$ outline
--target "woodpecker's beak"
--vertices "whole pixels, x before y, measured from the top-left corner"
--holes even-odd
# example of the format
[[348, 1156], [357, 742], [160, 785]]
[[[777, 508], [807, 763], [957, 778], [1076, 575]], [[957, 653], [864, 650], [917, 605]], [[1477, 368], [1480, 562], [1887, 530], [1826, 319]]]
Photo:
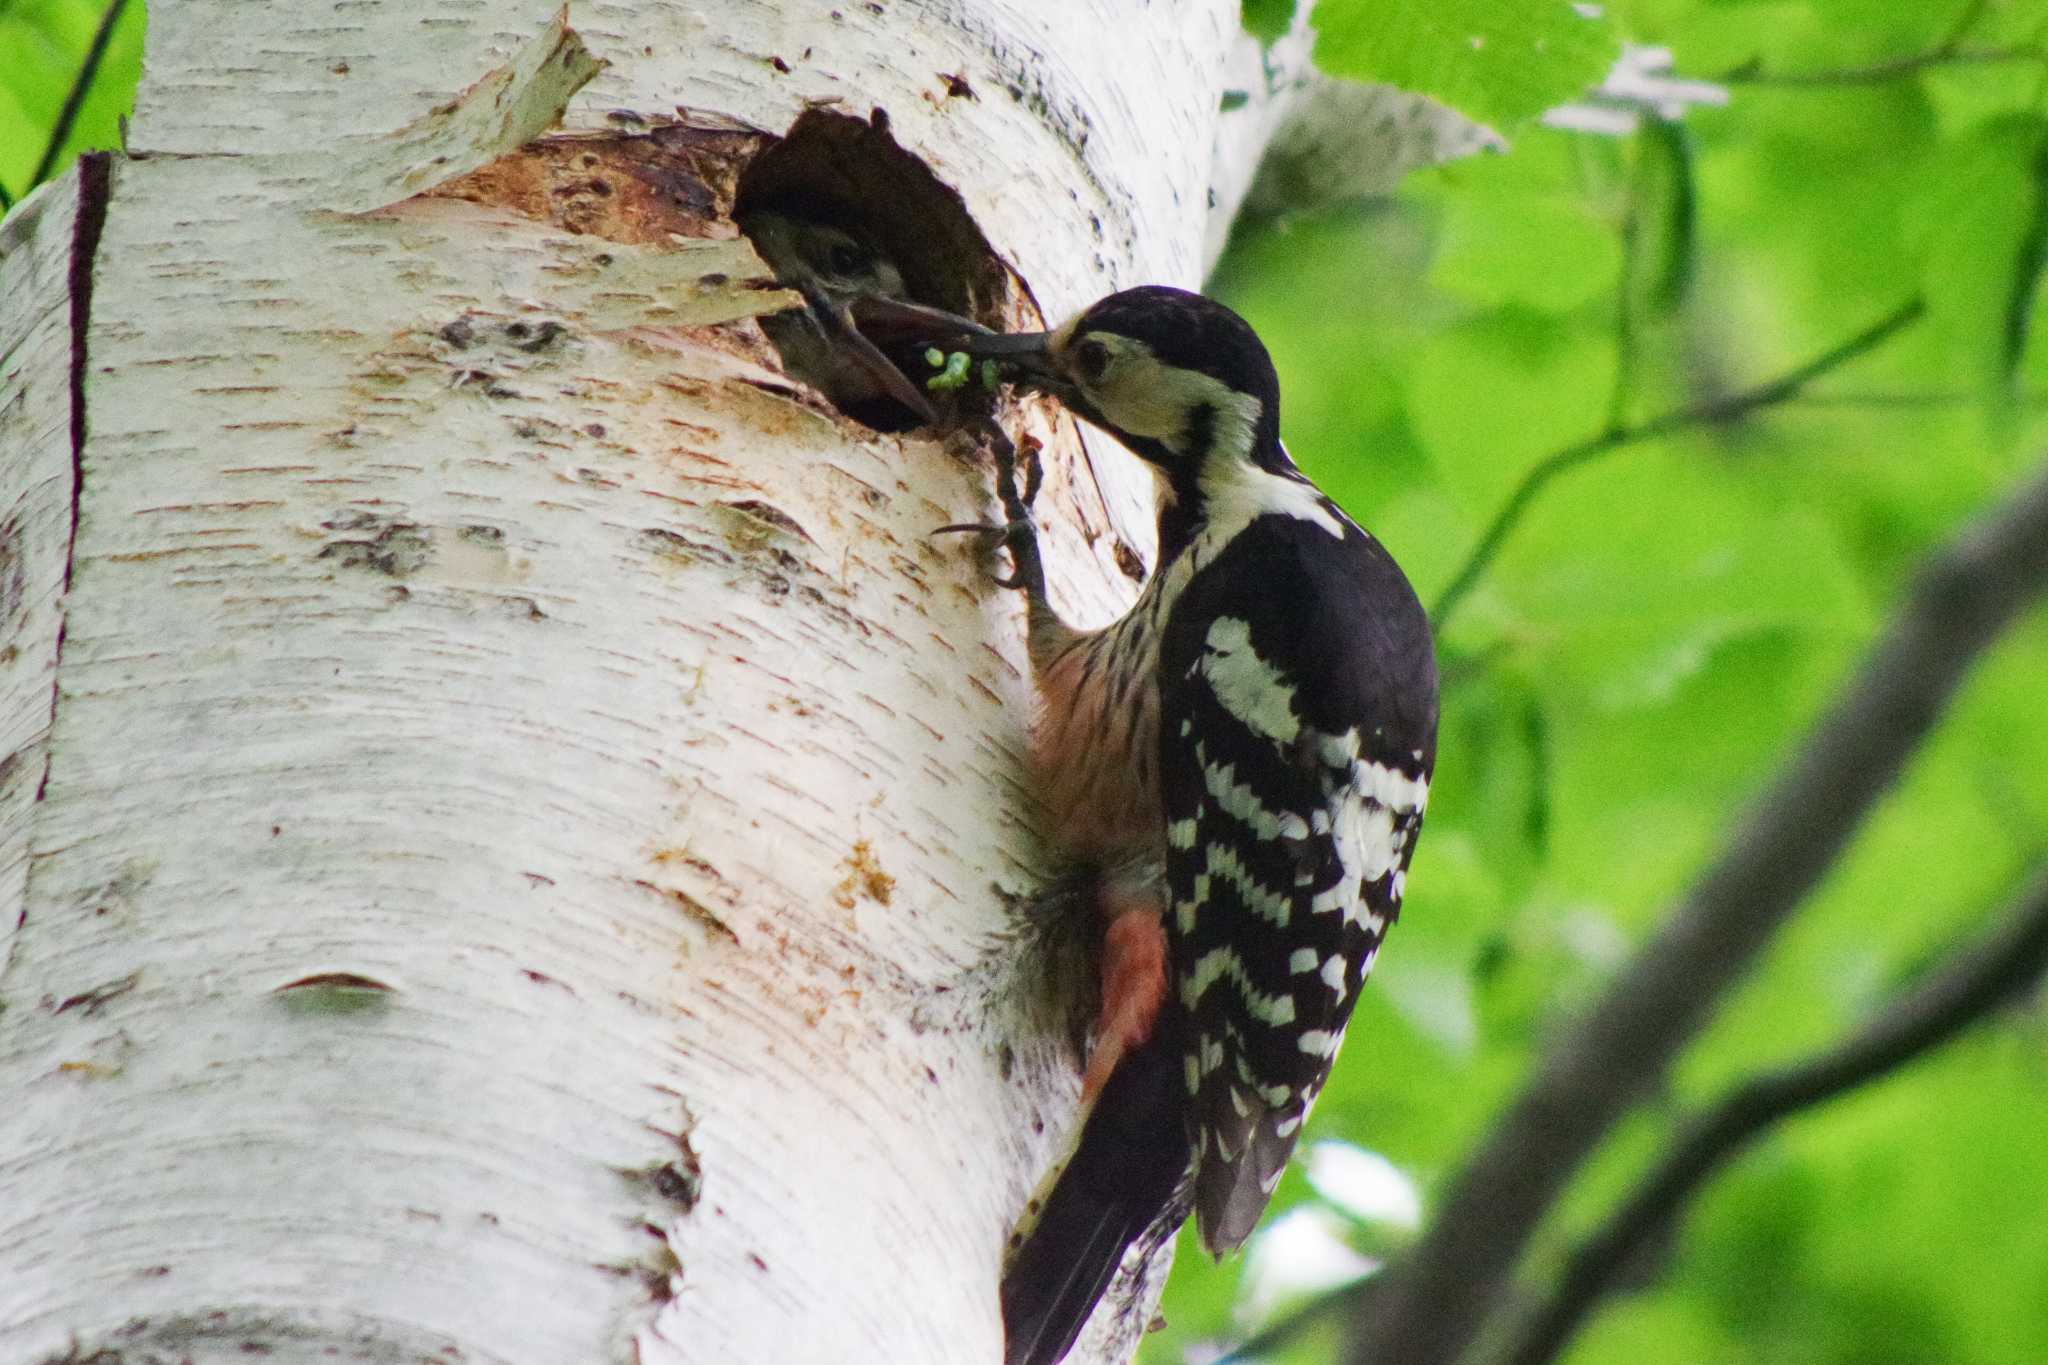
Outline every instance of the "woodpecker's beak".
[[965, 352], [973, 361], [989, 360], [998, 363], [1006, 377], [1022, 388], [1047, 393], [1070, 403], [1078, 399], [1077, 391], [1058, 365], [1051, 349], [1052, 332], [992, 333], [933, 342], [944, 350]]
[[1064, 385], [1064, 377], [1054, 365], [1049, 347], [1053, 334], [1049, 332], [998, 334], [966, 339], [952, 349], [963, 351], [975, 360], [995, 360], [1019, 382], [1042, 388]]
[[1056, 367], [1049, 350], [1051, 332], [998, 333], [961, 315], [913, 303], [871, 296], [855, 300], [851, 312], [861, 331], [883, 343], [897, 343], [967, 354], [972, 360], [995, 360], [1013, 381], [1026, 387], [1066, 396], [1072, 387]]

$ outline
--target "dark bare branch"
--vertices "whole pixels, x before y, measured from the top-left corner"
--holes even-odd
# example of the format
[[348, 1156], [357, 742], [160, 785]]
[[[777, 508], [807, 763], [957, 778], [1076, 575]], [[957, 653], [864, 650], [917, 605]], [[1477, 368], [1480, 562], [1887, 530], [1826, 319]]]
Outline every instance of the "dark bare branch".
[[1349, 1358], [1358, 1365], [1449, 1365], [1466, 1349], [1495, 1305], [1527, 1240], [1578, 1167], [1628, 1107], [1653, 1084], [1826, 870], [1932, 728], [1976, 659], [2018, 613], [2048, 589], [2048, 468], [2000, 506], [1971, 524], [1924, 563], [1903, 606], [1771, 786], [1757, 798], [1699, 882], [1594, 1007], [1550, 1053], [1453, 1182], [1433, 1225], [1377, 1292], [1378, 1308], [1362, 1322]]
[[2048, 871], [2042, 871], [1993, 932], [1953, 956], [1902, 997], [1888, 1003], [1858, 1033], [1807, 1060], [1749, 1078], [1687, 1124], [1661, 1161], [1599, 1228], [1576, 1247], [1554, 1292], [1523, 1321], [1501, 1359], [1508, 1365], [1548, 1365], [1592, 1312], [1620, 1270], [1644, 1244], [1660, 1233], [1710, 1176], [1763, 1130], [1879, 1078], [1946, 1043], [2035, 985], [2048, 967]]

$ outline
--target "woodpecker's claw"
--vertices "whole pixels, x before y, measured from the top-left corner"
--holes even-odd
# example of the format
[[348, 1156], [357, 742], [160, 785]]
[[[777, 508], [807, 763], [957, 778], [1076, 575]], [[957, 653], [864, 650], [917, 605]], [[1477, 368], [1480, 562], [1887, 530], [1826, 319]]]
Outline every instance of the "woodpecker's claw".
[[1043, 471], [1035, 443], [1026, 446], [1024, 484], [1020, 491], [1017, 482], [1018, 452], [1008, 437], [993, 420], [985, 418], [981, 433], [995, 454], [997, 493], [1007, 519], [1000, 524], [962, 523], [939, 527], [932, 534], [978, 534], [990, 539], [992, 547], [1008, 548], [1016, 570], [1009, 576], [995, 575], [992, 580], [1002, 588], [1026, 591], [1035, 601], [1045, 599], [1044, 574], [1031, 507], [1043, 483]]
[[1031, 507], [1042, 485], [1043, 471], [1035, 445], [1026, 447], [1024, 485], [1021, 492], [1017, 485], [1018, 451], [997, 427], [995, 445], [997, 472], [997, 488], [1008, 522], [1003, 543], [1009, 548], [1016, 571], [1009, 577], [995, 579], [1001, 587], [1025, 591], [1035, 602], [1045, 600], [1045, 578]]
[[[1012, 520], [999, 523], [962, 523], [945, 525], [935, 529], [931, 534], [974, 534], [987, 538], [991, 548], [1008, 548], [1018, 564], [1017, 572], [1011, 575], [992, 574], [992, 581], [1003, 588], [1032, 590], [1034, 580], [1031, 575], [1037, 568], [1037, 555], [1035, 526], [1027, 516], [1024, 520]], [[1026, 568], [1027, 560], [1032, 566], [1031, 570]]]
[[1043, 465], [1037, 458], [1038, 446], [1028, 441], [1022, 460], [1025, 466], [1024, 485], [1020, 493], [1016, 486], [1016, 472], [1020, 457], [1005, 438], [997, 453], [998, 494], [1004, 502], [1005, 512], [1014, 520], [1028, 520], [1033, 505], [1043, 483]]

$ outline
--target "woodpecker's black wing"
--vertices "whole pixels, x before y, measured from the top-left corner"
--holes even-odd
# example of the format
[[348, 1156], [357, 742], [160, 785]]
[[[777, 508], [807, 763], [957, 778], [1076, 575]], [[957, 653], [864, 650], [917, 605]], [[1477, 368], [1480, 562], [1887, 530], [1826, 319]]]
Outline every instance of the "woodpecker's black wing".
[[1426, 618], [1402, 572], [1379, 544], [1319, 496], [1258, 516], [1197, 569], [1169, 616], [1161, 646], [1161, 775], [1167, 826], [1168, 935], [1184, 1034], [1183, 1063], [1196, 1165], [1195, 1205], [1205, 1245], [1217, 1255], [1240, 1244], [1257, 1223], [1328, 1072], [1381, 936], [1396, 914], [1434, 759], [1437, 707], [1435, 667]]

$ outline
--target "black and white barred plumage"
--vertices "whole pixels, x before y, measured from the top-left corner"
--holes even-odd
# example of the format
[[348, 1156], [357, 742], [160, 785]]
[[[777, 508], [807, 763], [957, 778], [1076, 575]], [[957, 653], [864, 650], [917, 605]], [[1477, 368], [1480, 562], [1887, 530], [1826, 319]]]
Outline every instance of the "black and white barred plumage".
[[1270, 512], [1257, 518], [1193, 578], [1171, 612], [1161, 654], [1162, 788], [1167, 834], [1168, 935], [1179, 1003], [1191, 1017], [1185, 1080], [1195, 1098], [1196, 1212], [1211, 1251], [1237, 1246], [1255, 1227], [1338, 1049], [1360, 986], [1396, 913], [1426, 798], [1434, 745], [1435, 677], [1420, 612], [1401, 613], [1407, 582], [1378, 543], [1325, 503], [1322, 516]]
[[[1104, 1016], [1089, 1087], [1100, 1087], [1069, 1161], [1022, 1230], [1002, 1285], [1010, 1365], [1051, 1365], [1065, 1354], [1132, 1243], [1169, 1236], [1191, 1209], [1212, 1254], [1236, 1248], [1256, 1226], [1334, 1059], [1364, 978], [1397, 911], [1426, 800], [1436, 744], [1437, 680], [1426, 617], [1395, 561], [1298, 472], [1278, 439], [1278, 380], [1257, 335], [1229, 309], [1184, 291], [1147, 287], [1107, 297], [1054, 334], [970, 341], [970, 352], [1001, 357], [1162, 471], [1159, 564], [1130, 614], [1101, 632], [1067, 629], [1046, 604], [1031, 542], [1019, 545], [1019, 578], [1032, 594], [1032, 652], [1042, 704], [1034, 746], [1062, 845], [1110, 870]], [[1163, 927], [1166, 989], [1125, 1009], [1114, 994], [1143, 973], [1110, 961], [1143, 936], [1142, 923]]]

